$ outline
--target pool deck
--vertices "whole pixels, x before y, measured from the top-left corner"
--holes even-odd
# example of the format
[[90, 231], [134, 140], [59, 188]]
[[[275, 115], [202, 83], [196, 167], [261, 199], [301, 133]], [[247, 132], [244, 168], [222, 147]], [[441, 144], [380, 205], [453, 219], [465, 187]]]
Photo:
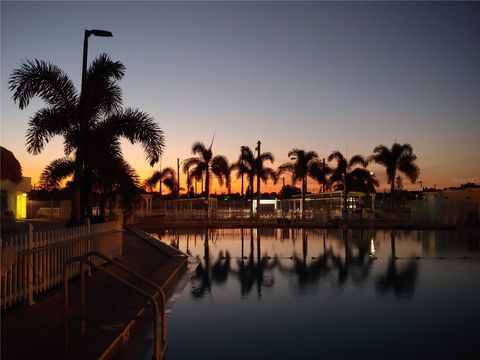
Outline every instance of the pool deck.
[[[100, 272], [93, 272], [92, 276], [86, 278], [86, 313], [92, 316], [92, 320], [87, 321], [85, 337], [80, 335], [79, 320], [72, 320], [70, 327], [70, 350], [64, 351], [63, 287], [55, 288], [35, 298], [35, 304], [30, 306], [23, 304], [2, 311], [1, 328], [1, 359], [92, 359], [118, 357], [123, 351], [124, 343], [135, 336], [136, 323], [147, 323], [146, 320], [129, 321], [125, 320], [112, 320], [98, 319], [105, 313], [122, 316], [133, 316], [142, 311], [148, 312], [149, 307], [144, 298], [134, 294], [122, 284]], [[168, 297], [179, 279], [184, 273], [187, 267], [187, 257], [174, 249], [157, 241], [150, 239], [134, 229], [124, 231], [123, 242], [123, 257], [121, 263], [163, 287]], [[79, 313], [80, 284], [78, 280], [71, 280], [69, 288], [70, 294], [70, 308], [72, 313]], [[154, 295], [152, 289], [137, 282], [133, 279], [128, 279], [142, 289]], [[118, 271], [107, 264], [108, 270]]]

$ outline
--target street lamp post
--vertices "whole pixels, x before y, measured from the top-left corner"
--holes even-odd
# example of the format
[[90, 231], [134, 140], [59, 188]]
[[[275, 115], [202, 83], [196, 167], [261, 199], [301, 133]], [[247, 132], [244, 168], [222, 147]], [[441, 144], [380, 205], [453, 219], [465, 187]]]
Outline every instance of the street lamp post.
[[[260, 186], [260, 181], [259, 170], [261, 165], [260, 163], [261, 145], [261, 141], [257, 141], [257, 146], [255, 150], [257, 150], [257, 165], [256, 163], [257, 168], [255, 170], [257, 178], [257, 206], [256, 213], [257, 211], [257, 216], [259, 216], [260, 204], [261, 199]], [[253, 193], [253, 188], [252, 191]]]
[[74, 192], [72, 207], [77, 210], [72, 211], [72, 222], [78, 225], [85, 214], [85, 212], [87, 205], [88, 194], [86, 194], [87, 188], [87, 184], [85, 180], [85, 152], [86, 136], [88, 129], [88, 125], [87, 112], [85, 108], [85, 94], [88, 48], [88, 37], [91, 35], [102, 37], [111, 37], [113, 36], [111, 32], [103, 30], [85, 30], [84, 34], [83, 55], [82, 69], [80, 105], [80, 141], [78, 145], [79, 159], [77, 158], [75, 173], [76, 173], [76, 184]]
[[[179, 160], [181, 159], [177, 158], [177, 176], [178, 188], [178, 192], [177, 196], [179, 197], [180, 195], [180, 165], [184, 163], [184, 162], [189, 159], [187, 158], [181, 161]], [[187, 194], [189, 190], [190, 189], [187, 189]]]
[[90, 35], [93, 35], [99, 37], [113, 37], [113, 34], [109, 31], [101, 30], [97, 30], [93, 29], [95, 30], [85, 30], [84, 35], [83, 57], [82, 72], [82, 80], [81, 91], [83, 95], [84, 90], [86, 74], [87, 63], [88, 47], [88, 39]]

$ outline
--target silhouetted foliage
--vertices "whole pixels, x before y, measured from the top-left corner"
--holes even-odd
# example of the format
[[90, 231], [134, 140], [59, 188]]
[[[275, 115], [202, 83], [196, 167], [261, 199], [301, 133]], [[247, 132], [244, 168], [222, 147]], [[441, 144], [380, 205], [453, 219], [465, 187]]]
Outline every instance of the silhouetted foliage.
[[[125, 73], [125, 66], [118, 61], [114, 61], [106, 54], [101, 54], [95, 59], [87, 70], [83, 92], [79, 95], [71, 80], [59, 67], [41, 60], [26, 60], [12, 72], [9, 81], [9, 88], [13, 93], [13, 99], [20, 109], [27, 107], [31, 99], [37, 96], [45, 102], [47, 106], [38, 110], [30, 119], [27, 134], [27, 151], [32, 154], [39, 154], [54, 136], [64, 136], [64, 154], [74, 162], [74, 187], [82, 200], [91, 190], [93, 185], [92, 172], [103, 167], [99, 162], [107, 162], [111, 157], [123, 159], [120, 146], [120, 138], [125, 138], [134, 143], [138, 142], [142, 145], [148, 161], [152, 165], [158, 161], [164, 147], [164, 135], [158, 124], [147, 114], [136, 109], [121, 109], [122, 100], [120, 87], [117, 82], [122, 79]], [[79, 223], [84, 213], [83, 206], [87, 203], [87, 213], [91, 212], [91, 204], [83, 200], [79, 202], [74, 194], [72, 200], [72, 222]], [[52, 173], [53, 168], [47, 169], [52, 175], [52, 182], [55, 183], [54, 177], [64, 171], [58, 162], [58, 173]], [[84, 134], [80, 132], [81, 124], [85, 124]]]
[[22, 178], [22, 169], [20, 164], [12, 152], [1, 146], [0, 147], [0, 156], [1, 154], [0, 161], [1, 170], [0, 172], [2, 180], [9, 180], [15, 183], [21, 182]]
[[198, 180], [205, 179], [205, 193], [207, 197], [210, 195], [210, 187], [211, 173], [215, 176], [222, 187], [224, 183], [230, 192], [231, 181], [230, 176], [230, 167], [226, 158], [222, 155], [213, 156], [212, 148], [213, 142], [208, 148], [202, 142], [195, 142], [192, 146], [191, 152], [197, 157], [192, 157], [186, 160], [183, 165], [183, 171], [190, 174], [190, 176]]
[[386, 168], [387, 177], [387, 181], [391, 186], [390, 192], [393, 193], [395, 184], [395, 179], [397, 172], [397, 170], [401, 172], [410, 180], [412, 184], [416, 182], [420, 174], [420, 171], [418, 167], [415, 163], [417, 156], [413, 152], [413, 147], [409, 144], [400, 144], [395, 142], [390, 149], [384, 145], [379, 145], [374, 148], [374, 153], [369, 160], [382, 165]]
[[144, 188], [150, 189], [150, 191], [154, 189], [158, 182], [159, 185], [159, 193], [162, 197], [162, 185], [166, 186], [172, 194], [177, 194], [179, 189], [178, 187], [177, 176], [176, 172], [170, 167], [166, 167], [160, 171], [156, 171], [148, 178], [144, 182]]
[[300, 180], [302, 183], [302, 213], [305, 208], [305, 196], [307, 192], [307, 176], [310, 176], [318, 181], [324, 181], [325, 176], [327, 175], [326, 168], [318, 159], [318, 154], [314, 151], [306, 151], [302, 149], [293, 149], [289, 151], [288, 156], [292, 161], [283, 164], [279, 166], [277, 176], [280, 177], [283, 173], [287, 172], [291, 173], [293, 185]]
[[300, 195], [302, 192], [300, 188], [288, 185], [285, 186], [281, 188], [280, 197], [281, 195], [282, 199], [288, 199], [292, 198], [293, 195]]

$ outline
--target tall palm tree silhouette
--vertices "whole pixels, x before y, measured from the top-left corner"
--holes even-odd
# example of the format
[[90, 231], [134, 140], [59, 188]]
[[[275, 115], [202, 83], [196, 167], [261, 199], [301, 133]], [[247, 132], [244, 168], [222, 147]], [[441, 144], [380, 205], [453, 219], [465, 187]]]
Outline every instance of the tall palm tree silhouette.
[[[263, 183], [267, 183], [270, 178], [275, 184], [277, 180], [276, 172], [271, 168], [265, 165], [266, 161], [274, 162], [274, 155], [270, 152], [263, 152], [256, 157], [250, 147], [246, 146], [241, 146], [241, 153], [236, 163], [235, 168], [237, 170], [237, 174], [244, 173], [247, 177], [249, 185], [251, 199], [253, 199], [253, 190], [255, 177], [259, 178]], [[253, 200], [251, 203], [251, 217], [253, 214]], [[258, 196], [260, 192], [260, 186], [256, 190]], [[242, 179], [243, 181], [243, 174]]]
[[[260, 179], [265, 185], [270, 178], [275, 185], [278, 179], [276, 171], [275, 171], [270, 167], [265, 166], [264, 164], [267, 160], [273, 164], [275, 158], [271, 152], [263, 152], [256, 156], [254, 160], [254, 164], [253, 169], [254, 167], [255, 176]], [[260, 181], [257, 181], [257, 206], [259, 209], [260, 203], [261, 192], [260, 185]]]
[[[250, 155], [248, 152], [249, 149], [248, 146], [241, 146], [239, 155], [236, 162], [235, 162], [230, 166], [231, 171], [235, 171], [237, 174], [237, 179], [241, 178], [241, 195], [243, 199], [244, 193], [244, 177], [249, 175], [248, 174], [250, 169], [249, 166], [249, 161], [248, 156]], [[253, 159], [253, 152], [252, 154], [251, 154]], [[251, 153], [251, 149], [250, 152]]]
[[[104, 155], [91, 150], [92, 140], [92, 133], [103, 133], [108, 137], [100, 140], [107, 143], [113, 141], [112, 145], [115, 149], [120, 150], [119, 138], [123, 137], [134, 143], [141, 143], [150, 165], [157, 163], [164, 147], [164, 138], [162, 130], [149, 115], [136, 109], [121, 109], [122, 97], [118, 81], [122, 79], [125, 73], [124, 64], [113, 60], [106, 54], [101, 54], [92, 63], [87, 71], [84, 83], [86, 89], [79, 95], [70, 78], [58, 66], [39, 60], [27, 60], [13, 71], [9, 79], [9, 88], [13, 93], [12, 98], [21, 110], [26, 108], [34, 97], [40, 97], [47, 106], [38, 110], [30, 119], [27, 134], [27, 151], [32, 154], [39, 154], [53, 137], [58, 135], [64, 137], [64, 151], [67, 156], [73, 155], [75, 160], [74, 187], [72, 202], [71, 222], [78, 224], [85, 213], [85, 207], [90, 214], [90, 207], [85, 200], [92, 187], [92, 163], [94, 158], [102, 159]], [[80, 124], [82, 118], [87, 123], [84, 137], [80, 133]]]
[[354, 155], [348, 161], [340, 151], [333, 151], [328, 158], [328, 161], [336, 160], [337, 166], [333, 169], [330, 177], [330, 181], [336, 184], [336, 189], [343, 189], [343, 211], [346, 211], [348, 191], [361, 191], [369, 193], [375, 192], [374, 186], [378, 186], [378, 182], [370, 172], [366, 168], [368, 162], [362, 155]]
[[292, 180], [294, 185], [297, 181], [301, 180], [302, 184], [302, 217], [304, 216], [305, 204], [305, 198], [307, 190], [307, 177], [313, 174], [311, 170], [318, 170], [318, 165], [313, 165], [317, 163], [318, 155], [315, 151], [306, 151], [302, 149], [295, 148], [289, 151], [288, 156], [292, 161], [283, 164], [279, 166], [278, 171], [278, 178], [282, 174], [289, 171], [292, 175]]
[[374, 153], [369, 160], [382, 165], [386, 168], [387, 178], [387, 183], [391, 185], [390, 191], [393, 195], [397, 170], [403, 173], [410, 180], [412, 184], [416, 182], [420, 174], [420, 170], [415, 163], [417, 157], [413, 152], [413, 147], [409, 144], [400, 144], [395, 142], [390, 149], [384, 145], [379, 145], [374, 148]]
[[159, 186], [159, 190], [160, 198], [162, 195], [162, 183], [169, 189], [171, 193], [177, 193], [178, 189], [177, 178], [175, 170], [170, 167], [167, 167], [159, 171], [156, 171], [148, 178], [144, 181], [144, 186], [151, 189], [155, 187], [158, 182]]
[[224, 183], [230, 192], [231, 181], [230, 176], [230, 169], [227, 158], [222, 155], [213, 156], [212, 148], [213, 142], [208, 148], [201, 142], [195, 142], [192, 146], [191, 152], [197, 157], [192, 157], [186, 160], [183, 165], [183, 170], [185, 173], [189, 172], [195, 178], [205, 178], [205, 193], [207, 198], [209, 197], [210, 189], [210, 179], [212, 174], [216, 177], [221, 187]]

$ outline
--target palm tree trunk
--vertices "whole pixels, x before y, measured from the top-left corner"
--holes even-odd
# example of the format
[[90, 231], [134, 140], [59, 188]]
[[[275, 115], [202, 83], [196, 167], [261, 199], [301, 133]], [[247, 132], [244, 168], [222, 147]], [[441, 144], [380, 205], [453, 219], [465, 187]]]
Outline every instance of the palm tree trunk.
[[396, 209], [396, 200], [395, 183], [395, 179], [396, 171], [394, 171], [390, 180], [390, 187], [391, 185], [390, 194], [392, 207], [392, 211], [394, 209]]
[[343, 176], [343, 213], [344, 221], [347, 214], [347, 194], [346, 173], [344, 173]]
[[260, 203], [261, 198], [260, 187], [260, 179], [257, 174], [257, 217], [259, 217]]
[[253, 176], [250, 175], [249, 177], [249, 181], [250, 197], [250, 218], [253, 218], [253, 184], [254, 180]]
[[241, 180], [241, 196], [243, 199], [244, 193], [244, 176], [242, 173]]
[[307, 191], [306, 177], [303, 177], [302, 180], [302, 209], [301, 214], [302, 220], [304, 219], [305, 209], [306, 189]]
[[[244, 175], [242, 172], [241, 179], [241, 191], [242, 207], [242, 211], [241, 216], [243, 222], [244, 212]], [[243, 250], [243, 245], [242, 247], [242, 252]], [[243, 258], [243, 255], [242, 256]]]
[[209, 177], [209, 169], [208, 164], [205, 171], [205, 190], [206, 202], [204, 205], [204, 211], [206, 214], [208, 220], [210, 217], [210, 211], [209, 204], [210, 206], [209, 199], [209, 188], [210, 184]]
[[208, 200], [209, 196], [209, 171], [208, 166], [205, 172], [205, 191], [206, 195], [205, 195]]

